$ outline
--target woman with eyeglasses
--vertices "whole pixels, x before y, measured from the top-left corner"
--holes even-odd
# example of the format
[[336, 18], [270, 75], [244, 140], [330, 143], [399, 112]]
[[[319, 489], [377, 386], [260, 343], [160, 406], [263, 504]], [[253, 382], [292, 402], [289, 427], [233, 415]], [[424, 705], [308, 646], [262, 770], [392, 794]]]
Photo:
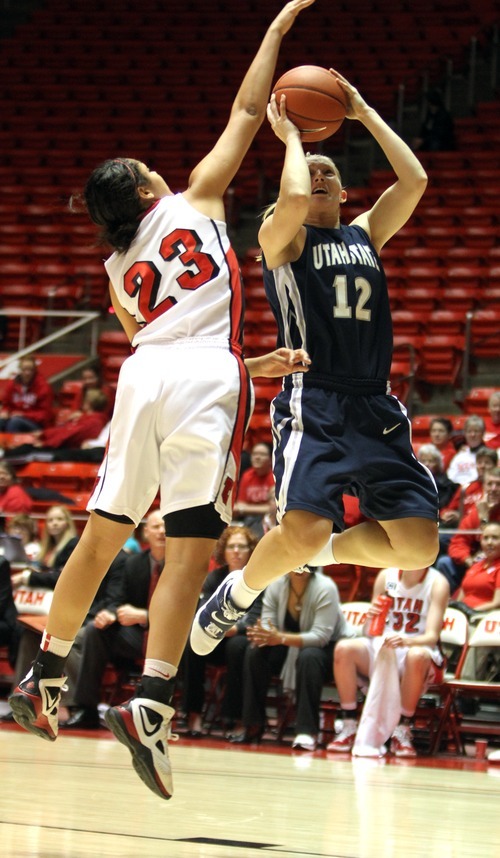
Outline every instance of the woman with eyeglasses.
[[[254, 625], [260, 614], [262, 600], [260, 596], [243, 617], [234, 625], [220, 646], [210, 656], [198, 656], [187, 644], [183, 658], [184, 682], [184, 708], [187, 715], [188, 735], [192, 738], [199, 738], [204, 734], [202, 714], [205, 696], [205, 674], [207, 665], [226, 665], [227, 671], [226, 690], [222, 706], [222, 714], [227, 730], [232, 730], [241, 725], [243, 660], [248, 643], [246, 635], [247, 628]], [[258, 541], [257, 536], [246, 526], [232, 525], [226, 528], [215, 547], [214, 558], [218, 566], [209, 573], [204, 583], [199, 602], [199, 607], [209, 598], [228, 573], [239, 568], [248, 561]]]

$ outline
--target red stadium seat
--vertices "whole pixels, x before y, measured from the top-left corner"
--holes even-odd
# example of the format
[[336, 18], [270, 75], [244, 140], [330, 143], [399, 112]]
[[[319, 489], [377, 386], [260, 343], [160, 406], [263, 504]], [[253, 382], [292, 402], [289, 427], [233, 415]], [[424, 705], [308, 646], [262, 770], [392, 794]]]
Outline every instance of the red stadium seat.
[[493, 309], [475, 310], [472, 319], [472, 352], [474, 356], [479, 357], [498, 359], [500, 352], [500, 311]]
[[409, 284], [407, 288], [400, 290], [399, 296], [400, 304], [400, 308], [406, 310], [420, 314], [422, 319], [437, 308], [442, 290], [440, 287], [427, 286], [414, 288]]
[[488, 414], [488, 402], [492, 393], [498, 391], [499, 387], [473, 387], [464, 399], [462, 405], [463, 409], [466, 414], [475, 414], [484, 415]]
[[419, 313], [406, 310], [397, 310], [392, 313], [394, 335], [411, 339], [414, 337], [420, 337], [424, 332], [425, 325], [424, 321]]
[[455, 386], [462, 362], [465, 342], [464, 337], [439, 335], [426, 336], [421, 349], [421, 359], [418, 369], [418, 381], [433, 385], [448, 385]]
[[38, 487], [53, 489], [69, 496], [83, 492], [90, 492], [96, 480], [99, 465], [90, 463], [68, 462], [32, 462], [18, 468], [18, 475], [22, 482]]
[[430, 425], [435, 415], [430, 415], [420, 415], [412, 417], [411, 421], [412, 431], [412, 439], [415, 444], [416, 441], [419, 445], [430, 440]]
[[467, 286], [445, 288], [440, 295], [440, 308], [444, 310], [448, 309], [451, 311], [460, 311], [464, 314], [472, 309], [479, 304], [481, 293], [481, 289], [479, 284]]
[[458, 310], [456, 311], [438, 309], [434, 311], [429, 318], [426, 332], [430, 335], [442, 335], [463, 337], [465, 333], [466, 321], [465, 311]]

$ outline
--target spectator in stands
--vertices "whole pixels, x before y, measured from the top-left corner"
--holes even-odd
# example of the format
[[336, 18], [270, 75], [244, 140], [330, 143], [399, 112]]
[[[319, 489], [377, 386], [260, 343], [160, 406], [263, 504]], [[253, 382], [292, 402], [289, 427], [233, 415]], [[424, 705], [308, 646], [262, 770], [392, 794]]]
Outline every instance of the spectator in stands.
[[457, 489], [457, 484], [451, 481], [444, 470], [443, 465], [443, 455], [433, 443], [420, 445], [417, 455], [418, 460], [430, 470], [434, 478], [438, 492], [440, 510], [449, 504]]
[[108, 662], [129, 663], [140, 662], [142, 667], [146, 633], [149, 626], [148, 613], [149, 603], [163, 567], [165, 554], [165, 529], [161, 512], [157, 510], [148, 515], [144, 528], [144, 536], [150, 547], [139, 554], [130, 555], [126, 558], [117, 593], [85, 628], [83, 633], [81, 661], [73, 697], [75, 710], [64, 726], [69, 729], [95, 729], [100, 727], [98, 705], [101, 699], [101, 683]]
[[[121, 599], [121, 579], [128, 554], [123, 550], [118, 554], [101, 583], [82, 626], [76, 637], [75, 642], [67, 661], [65, 668], [67, 679], [66, 684], [67, 688], [63, 692], [61, 700], [62, 705], [59, 711], [59, 720], [64, 723], [69, 719], [75, 706], [74, 693], [81, 663], [82, 649], [84, 630], [88, 623], [103, 615], [110, 603], [115, 603]], [[33, 661], [40, 646], [41, 632], [28, 627], [22, 628], [19, 622], [20, 637], [15, 665], [15, 676], [12, 687], [15, 688], [27, 671]]]
[[440, 452], [443, 458], [443, 470], [447, 470], [451, 461], [455, 455], [457, 451], [452, 439], [453, 437], [453, 425], [450, 419], [445, 417], [436, 417], [431, 420], [429, 428], [430, 441]]
[[19, 630], [17, 622], [17, 612], [13, 596], [11, 577], [11, 570], [9, 562], [4, 558], [0, 556], [0, 646], [4, 646], [8, 647], [8, 661], [13, 668], [16, 660], [19, 637]]
[[476, 460], [476, 453], [479, 448], [484, 445], [485, 422], [479, 415], [471, 415], [466, 420], [464, 424], [464, 438], [465, 442], [460, 448], [451, 461], [447, 471], [448, 477], [454, 482], [460, 485], [466, 485], [478, 479]]
[[475, 612], [481, 613], [500, 608], [500, 521], [485, 524], [480, 539], [482, 557], [472, 564], [466, 572], [456, 596], [452, 606], [463, 608], [464, 604], [469, 610], [466, 612], [473, 621]]
[[31, 498], [21, 485], [17, 482], [16, 473], [12, 465], [4, 460], [0, 462], [0, 515], [22, 513], [29, 513], [32, 509], [33, 504]]
[[236, 501], [233, 512], [234, 518], [242, 520], [245, 525], [252, 528], [259, 537], [263, 535], [262, 522], [263, 518], [269, 511], [269, 489], [274, 487], [274, 477], [272, 471], [272, 453], [270, 445], [265, 442], [259, 442], [251, 449], [251, 466], [242, 475], [239, 481]]
[[59, 505], [54, 505], [47, 511], [41, 537], [39, 554], [33, 559], [32, 568], [13, 575], [13, 586], [23, 585], [47, 587], [53, 589], [65, 562], [70, 555], [78, 540], [76, 528], [71, 513], [67, 507]]
[[247, 629], [247, 635], [253, 645], [247, 648], [244, 661], [243, 731], [232, 736], [231, 741], [238, 743], [259, 742], [263, 734], [266, 722], [266, 699], [272, 676], [280, 677], [284, 691], [296, 695], [296, 735], [292, 747], [302, 750], [312, 751], [316, 748], [319, 729], [319, 714], [322, 688], [332, 677], [332, 655], [337, 641], [353, 634], [341, 610], [338, 589], [333, 580], [314, 568], [303, 567], [286, 574], [270, 584], [264, 592], [261, 617], [254, 626]]
[[97, 437], [88, 439], [83, 442], [80, 447], [64, 447], [53, 451], [51, 457], [51, 461], [71, 461], [89, 463], [100, 463], [104, 457], [106, 446], [109, 438], [110, 426], [110, 421], [105, 424]]
[[436, 563], [436, 568], [448, 579], [450, 586], [450, 590], [453, 595], [461, 583], [465, 573], [479, 558], [478, 554], [480, 547], [479, 533], [487, 523], [500, 521], [500, 468], [496, 467], [486, 474], [484, 481], [484, 490], [482, 498], [474, 504], [473, 508], [461, 519], [457, 532], [450, 541], [447, 555], [439, 557]]
[[24, 547], [25, 553], [29, 560], [34, 560], [40, 552], [41, 545], [39, 538], [38, 524], [35, 518], [28, 514], [21, 513], [12, 517], [9, 522], [7, 528], [7, 532], [11, 535], [19, 537]]
[[263, 517], [262, 522], [262, 527], [263, 533], [267, 533], [271, 529], [277, 525], [277, 510], [275, 492], [275, 487], [273, 482], [273, 486], [268, 489], [268, 502], [269, 506], [268, 511]]
[[115, 391], [110, 385], [104, 383], [102, 377], [101, 368], [97, 362], [82, 369], [80, 376], [81, 390], [80, 395], [73, 412], [71, 413], [70, 418], [73, 421], [81, 417], [84, 411], [85, 396], [89, 390], [97, 390], [105, 394], [107, 401], [107, 416], [110, 417], [113, 406]]
[[[64, 564], [76, 546], [78, 538], [71, 514], [66, 507], [54, 506], [47, 511], [39, 550], [32, 561], [31, 567], [11, 575], [12, 587], [14, 591], [23, 586], [35, 587], [53, 590], [60, 575]], [[40, 634], [36, 633], [32, 634], [17, 623], [17, 639], [19, 644], [16, 662], [16, 680], [20, 679], [29, 667], [40, 643]], [[13, 688], [18, 684], [15, 680]]]
[[488, 414], [485, 419], [485, 442], [488, 447], [495, 449], [500, 448], [500, 390], [491, 393], [488, 402]]
[[[500, 522], [493, 522], [485, 525], [481, 538], [481, 548], [483, 556], [474, 563], [466, 572], [460, 589], [456, 595], [456, 601], [452, 600], [450, 605], [461, 610], [467, 615], [469, 622], [473, 628], [487, 612], [500, 609]], [[460, 674], [463, 679], [496, 682], [500, 681], [500, 655], [498, 647], [481, 647], [470, 648]], [[466, 698], [460, 701], [460, 707], [463, 714], [472, 715], [477, 711], [478, 701], [473, 698]]]
[[[446, 527], [446, 523], [443, 519], [443, 510], [454, 495], [457, 488], [457, 484], [452, 482], [447, 475], [443, 467], [443, 458], [441, 453], [435, 445], [430, 443], [421, 445], [418, 450], [417, 455], [418, 460], [429, 469], [433, 476], [437, 487], [439, 503], [439, 516], [440, 524]], [[450, 538], [449, 534], [444, 533], [440, 529], [439, 540], [439, 555], [446, 553]]]
[[453, 117], [445, 105], [441, 91], [435, 88], [428, 91], [426, 95], [427, 108], [425, 117], [421, 125], [419, 136], [413, 140], [413, 148], [418, 151], [453, 151], [456, 147]]
[[[205, 695], [204, 691], [206, 665], [227, 665], [226, 689], [222, 706], [222, 716], [228, 729], [232, 729], [241, 722], [242, 706], [242, 681], [244, 656], [248, 640], [246, 636], [246, 629], [255, 623], [261, 612], [262, 600], [259, 596], [245, 616], [235, 624], [218, 648], [208, 656], [200, 656], [194, 653], [188, 641], [183, 657], [184, 693], [184, 708], [187, 715], [188, 734], [195, 738], [201, 736], [203, 732], [202, 713]], [[216, 546], [214, 554], [218, 566], [207, 575], [200, 597], [200, 605], [209, 598], [228, 573], [237, 569], [248, 560], [256, 545], [258, 540], [254, 532], [245, 526], [231, 525], [225, 529]]]
[[11, 433], [33, 432], [50, 426], [54, 417], [52, 405], [53, 401], [53, 390], [42, 374], [37, 368], [36, 359], [30, 355], [20, 359], [19, 366], [19, 374], [7, 384], [5, 390], [0, 411], [0, 431]]
[[[386, 648], [394, 650], [400, 685], [400, 700], [378, 697], [382, 711], [375, 714], [367, 709], [364, 715], [372, 714], [377, 734], [377, 744], [368, 743], [373, 754], [364, 749], [360, 755], [382, 756], [385, 752], [383, 745], [391, 738], [390, 751], [399, 757], [416, 757], [416, 752], [412, 742], [411, 722], [420, 698], [443, 664], [443, 658], [438, 643], [449, 596], [448, 581], [435, 569], [431, 567], [425, 569], [403, 570], [392, 568], [381, 570], [374, 583], [371, 607], [368, 611], [364, 637], [339, 642], [335, 650], [334, 675], [341, 706], [340, 718], [343, 722], [342, 730], [327, 747], [328, 751], [349, 752], [354, 748], [358, 729], [358, 685], [374, 678], [374, 682], [386, 683], [389, 692], [390, 678], [380, 656]], [[382, 635], [369, 636], [370, 621], [382, 610], [377, 598], [388, 594], [393, 600]], [[376, 705], [375, 686], [368, 693], [365, 707]], [[380, 732], [387, 731], [380, 741]]]
[[70, 419], [65, 423], [34, 433], [32, 442], [11, 448], [5, 452], [6, 458], [19, 463], [23, 463], [39, 459], [46, 461], [52, 460], [52, 455], [55, 449], [71, 448], [80, 445], [88, 439], [94, 439], [102, 431], [107, 420], [106, 414], [108, 405], [107, 396], [100, 390], [90, 389], [85, 395], [82, 414], [74, 420]]
[[473, 508], [474, 504], [482, 498], [484, 491], [484, 476], [497, 466], [498, 462], [498, 456], [497, 451], [483, 445], [476, 451], [476, 466], [478, 475], [477, 479], [466, 485], [457, 487], [455, 492], [449, 503], [445, 508], [441, 510], [441, 519], [443, 524], [447, 527], [456, 527], [463, 516], [465, 515]]

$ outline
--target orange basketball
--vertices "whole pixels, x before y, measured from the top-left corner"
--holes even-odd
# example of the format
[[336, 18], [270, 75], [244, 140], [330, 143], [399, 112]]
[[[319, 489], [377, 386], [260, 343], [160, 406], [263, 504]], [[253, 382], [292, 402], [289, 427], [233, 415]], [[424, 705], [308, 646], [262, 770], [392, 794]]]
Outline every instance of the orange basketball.
[[346, 115], [346, 96], [336, 79], [325, 68], [309, 65], [305, 65], [291, 69], [280, 77], [273, 89], [279, 106], [281, 94], [286, 94], [286, 109], [288, 117], [301, 130], [301, 137], [304, 142], [314, 142], [323, 140], [335, 133], [341, 125]]

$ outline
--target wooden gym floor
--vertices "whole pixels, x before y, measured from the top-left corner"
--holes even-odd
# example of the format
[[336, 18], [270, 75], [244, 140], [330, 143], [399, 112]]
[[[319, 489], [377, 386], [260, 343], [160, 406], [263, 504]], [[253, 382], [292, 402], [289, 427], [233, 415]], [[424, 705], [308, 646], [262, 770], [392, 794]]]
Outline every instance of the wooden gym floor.
[[83, 858], [89, 856], [196, 858], [415, 858], [498, 858], [500, 852], [498, 813], [500, 806], [500, 766], [469, 758], [438, 757], [413, 760], [356, 760], [320, 750], [312, 754], [295, 752], [286, 746], [266, 746], [261, 749], [241, 749], [222, 741], [181, 739], [170, 747], [176, 793], [168, 803], [149, 792], [131, 768], [128, 752], [106, 732], [62, 734], [55, 743], [44, 742], [13, 725], [3, 723], [0, 728], [0, 858]]

